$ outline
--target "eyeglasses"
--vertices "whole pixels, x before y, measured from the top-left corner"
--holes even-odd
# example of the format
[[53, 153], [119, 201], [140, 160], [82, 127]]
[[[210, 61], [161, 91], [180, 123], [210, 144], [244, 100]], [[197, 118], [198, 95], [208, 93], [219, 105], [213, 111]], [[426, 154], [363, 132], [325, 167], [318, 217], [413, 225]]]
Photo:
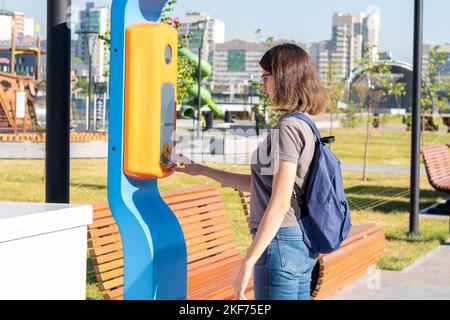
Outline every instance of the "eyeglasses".
[[263, 74], [261, 77], [264, 83], [267, 82], [268, 77], [272, 75], [273, 74], [269, 73], [267, 74]]

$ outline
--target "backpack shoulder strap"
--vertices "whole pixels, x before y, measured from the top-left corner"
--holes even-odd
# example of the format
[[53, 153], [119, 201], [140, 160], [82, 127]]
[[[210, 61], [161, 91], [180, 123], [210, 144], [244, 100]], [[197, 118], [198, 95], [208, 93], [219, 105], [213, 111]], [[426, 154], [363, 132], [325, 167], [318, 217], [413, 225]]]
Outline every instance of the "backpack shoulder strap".
[[309, 117], [304, 114], [299, 112], [296, 112], [288, 116], [290, 117], [294, 117], [304, 121], [309, 125], [319, 141], [321, 141], [321, 136], [319, 131], [315, 124]]

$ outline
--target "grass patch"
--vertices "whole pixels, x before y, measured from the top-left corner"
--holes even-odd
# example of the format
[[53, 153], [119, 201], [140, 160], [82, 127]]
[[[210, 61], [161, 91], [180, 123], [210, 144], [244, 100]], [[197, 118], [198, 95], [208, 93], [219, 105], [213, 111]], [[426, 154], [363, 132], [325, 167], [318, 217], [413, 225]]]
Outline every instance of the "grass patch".
[[[368, 161], [368, 165], [383, 165], [406, 166], [410, 166], [411, 138], [411, 132], [406, 131], [384, 130], [380, 128], [376, 129], [372, 128], [369, 146]], [[364, 159], [364, 152], [365, 138], [366, 134], [365, 129], [359, 128], [349, 129], [339, 128], [333, 130], [333, 135], [336, 136], [336, 140], [331, 146], [333, 151], [340, 160], [345, 163], [363, 163]], [[424, 134], [424, 146], [450, 142], [450, 135], [445, 132], [432, 132], [426, 131]], [[325, 136], [329, 135], [329, 129], [322, 128], [321, 133]]]

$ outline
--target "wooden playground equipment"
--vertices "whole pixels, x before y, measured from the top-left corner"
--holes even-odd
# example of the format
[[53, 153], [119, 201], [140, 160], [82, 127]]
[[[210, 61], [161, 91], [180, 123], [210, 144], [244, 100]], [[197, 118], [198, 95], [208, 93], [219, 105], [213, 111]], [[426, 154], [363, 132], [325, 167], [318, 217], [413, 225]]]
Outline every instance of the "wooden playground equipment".
[[[11, 32], [11, 48], [1, 48], [0, 51], [6, 52], [10, 52], [10, 68], [9, 73], [0, 72], [0, 132], [12, 132], [16, 133], [21, 130], [24, 132], [37, 124], [35, 113], [38, 83], [40, 82], [41, 50], [41, 42], [39, 32], [39, 27], [36, 28], [38, 33], [36, 44], [37, 48], [16, 48], [16, 29], [13, 22]], [[36, 77], [24, 76], [16, 75], [15, 69], [16, 61], [16, 54], [36, 55], [37, 60], [36, 71]], [[25, 100], [25, 108], [18, 113], [17, 106], [17, 101], [19, 97]]]
[[[12, 132], [16, 133], [19, 131], [25, 132], [33, 127], [33, 119], [35, 119], [35, 109], [37, 93], [37, 87], [38, 81], [30, 77], [24, 76], [19, 76], [7, 73], [0, 73], [0, 131], [5, 132]], [[17, 118], [17, 92], [25, 92], [25, 109], [23, 115], [25, 117]]]

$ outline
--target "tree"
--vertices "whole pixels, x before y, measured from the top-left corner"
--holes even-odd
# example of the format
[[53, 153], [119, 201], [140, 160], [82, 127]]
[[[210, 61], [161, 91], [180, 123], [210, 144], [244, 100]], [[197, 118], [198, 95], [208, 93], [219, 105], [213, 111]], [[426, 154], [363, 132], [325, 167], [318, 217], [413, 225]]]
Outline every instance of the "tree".
[[345, 89], [346, 85], [344, 80], [339, 77], [339, 73], [338, 64], [336, 60], [332, 60], [328, 63], [327, 70], [327, 77], [326, 84], [328, 92], [329, 97], [329, 101], [328, 110], [330, 114], [330, 135], [332, 135], [333, 123], [333, 115], [335, 114], [339, 115], [340, 112], [339, 107], [339, 103], [343, 98], [345, 93]]
[[368, 160], [368, 149], [370, 141], [370, 131], [373, 113], [383, 99], [392, 93], [392, 84], [394, 80], [390, 67], [385, 60], [375, 61], [372, 59], [373, 55], [371, 53], [375, 46], [370, 46], [365, 51], [363, 57], [357, 64], [363, 68], [366, 84], [366, 88], [361, 87], [361, 99], [366, 95], [367, 111], [366, 134], [364, 151], [363, 182], [366, 182], [366, 172]]
[[[252, 105], [252, 110], [255, 114], [256, 125], [256, 129], [259, 135], [259, 129], [265, 129], [263, 128], [273, 127], [278, 121], [280, 117], [279, 113], [272, 110], [271, 109], [267, 110], [267, 106], [271, 104], [269, 97], [263, 89], [263, 83], [256, 81], [249, 81], [250, 89], [256, 91], [259, 95], [260, 103]], [[274, 36], [269, 36], [263, 40], [262, 35], [262, 31], [260, 27], [254, 31], [256, 37], [261, 44], [268, 49], [272, 48], [274, 45]], [[268, 110], [268, 121], [265, 121], [265, 115]]]
[[397, 83], [393, 83], [391, 87], [391, 92], [395, 97], [396, 102], [396, 106], [397, 108], [401, 108], [401, 97], [405, 95], [406, 93], [406, 83], [400, 82], [395, 82]]
[[[421, 111], [422, 114], [431, 116], [433, 113], [441, 111], [449, 106], [449, 91], [445, 89], [448, 84], [440, 80], [440, 69], [446, 64], [446, 60], [449, 54], [447, 51], [442, 51], [440, 46], [435, 46], [431, 48], [429, 55], [429, 63], [422, 82], [422, 88]], [[422, 146], [425, 144], [424, 140], [425, 120], [422, 116], [421, 135]], [[441, 94], [441, 92], [446, 92], [446, 94]]]

